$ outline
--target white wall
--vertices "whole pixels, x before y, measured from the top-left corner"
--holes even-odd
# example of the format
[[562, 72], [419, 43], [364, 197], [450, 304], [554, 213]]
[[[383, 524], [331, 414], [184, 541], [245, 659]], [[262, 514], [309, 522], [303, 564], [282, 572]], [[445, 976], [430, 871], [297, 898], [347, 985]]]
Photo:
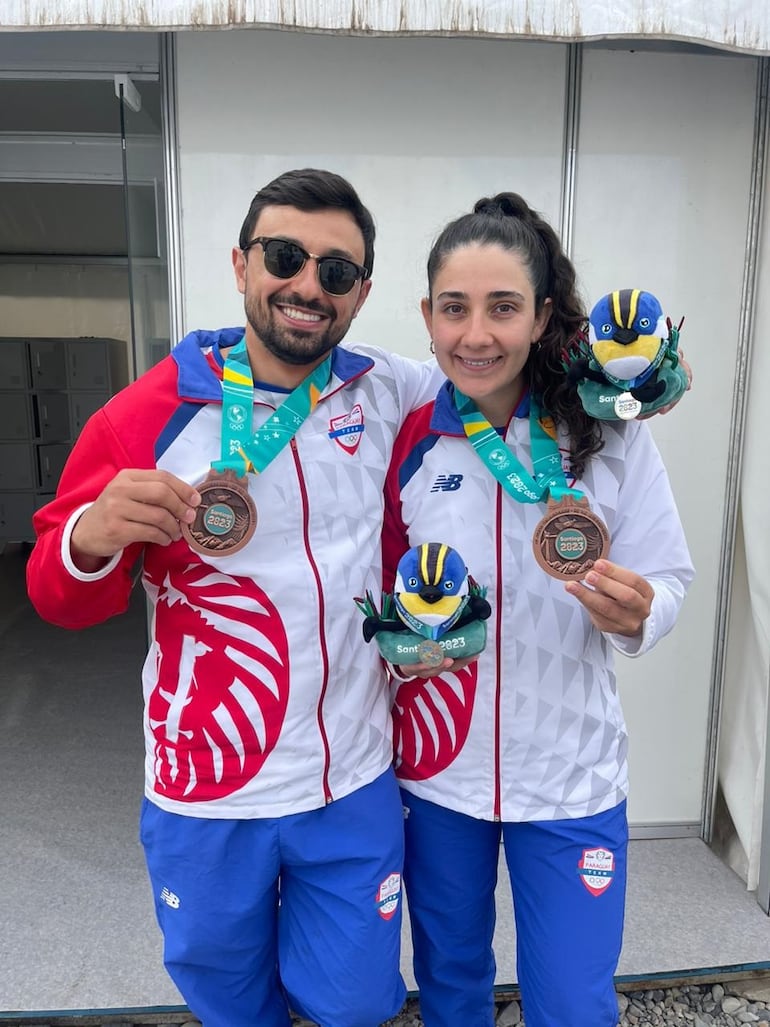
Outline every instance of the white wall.
[[591, 296], [616, 288], [641, 287], [657, 293], [674, 321], [685, 315], [681, 344], [694, 369], [695, 386], [676, 412], [650, 422], [669, 472], [697, 572], [675, 632], [644, 660], [624, 662], [620, 678], [624, 707], [630, 728], [631, 814], [634, 823], [696, 821], [700, 819], [722, 523], [748, 209], [756, 68], [756, 60], [731, 56], [588, 50], [584, 55], [575, 230], [576, 265]]
[[750, 357], [745, 379], [746, 405], [735, 570], [732, 592], [722, 720], [720, 726], [718, 780], [736, 835], [727, 839], [725, 858], [747, 881], [749, 889], [758, 886], [758, 900], [767, 911], [770, 882], [770, 831], [764, 815], [770, 784], [768, 780], [767, 745], [770, 724], [768, 720], [768, 691], [770, 687], [770, 552], [770, 490], [767, 486], [768, 456], [766, 440], [768, 384], [770, 380], [770, 350], [766, 327], [770, 313], [768, 258], [770, 251], [770, 211], [767, 204], [769, 167], [765, 164], [763, 221], [758, 226], [760, 245], [756, 268], [757, 292]]
[[565, 47], [446, 39], [371, 39], [243, 30], [236, 33], [183, 34], [178, 38], [180, 158], [187, 327], [209, 327], [243, 321], [242, 306], [231, 275], [230, 253], [254, 192], [289, 167], [317, 166], [340, 172], [352, 181], [375, 216], [378, 230], [373, 291], [352, 332], [353, 337], [418, 356], [427, 355], [428, 342], [418, 309], [425, 282], [424, 265], [433, 237], [448, 219], [469, 209], [479, 195], [514, 188], [555, 219], [559, 212]]

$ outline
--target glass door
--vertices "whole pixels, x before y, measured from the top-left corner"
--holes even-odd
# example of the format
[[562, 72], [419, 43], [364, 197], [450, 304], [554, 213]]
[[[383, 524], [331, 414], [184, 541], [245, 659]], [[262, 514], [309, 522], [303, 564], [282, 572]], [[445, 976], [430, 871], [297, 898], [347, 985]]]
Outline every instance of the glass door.
[[130, 377], [136, 378], [167, 354], [170, 348], [168, 271], [166, 245], [166, 219], [163, 168], [163, 146], [161, 120], [160, 87], [158, 81], [134, 81], [129, 75], [114, 76], [116, 98], [119, 105], [130, 319]]

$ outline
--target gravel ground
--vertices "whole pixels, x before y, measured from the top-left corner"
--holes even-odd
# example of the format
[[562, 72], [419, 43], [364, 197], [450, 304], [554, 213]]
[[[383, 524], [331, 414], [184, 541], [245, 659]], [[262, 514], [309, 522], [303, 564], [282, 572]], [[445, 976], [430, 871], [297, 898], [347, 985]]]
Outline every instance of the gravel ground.
[[[691, 985], [659, 989], [618, 993], [619, 1027], [667, 1027], [672, 1024], [687, 1027], [744, 1027], [750, 1023], [760, 1027], [770, 1027], [770, 988], [767, 983], [754, 981], [737, 984], [724, 983]], [[520, 1004], [515, 998], [497, 1002], [496, 1027], [526, 1027]], [[423, 1027], [418, 1000], [410, 999], [400, 1014], [382, 1027]], [[295, 1027], [313, 1027], [305, 1020], [295, 1020]]]
[[[671, 1024], [686, 1027], [743, 1027], [749, 1023], [759, 1027], [770, 1027], [770, 990], [766, 987], [737, 987], [726, 984], [707, 984], [620, 993], [618, 997], [620, 1027], [666, 1027]], [[496, 1027], [525, 1027], [526, 1023], [519, 1001], [513, 999], [497, 1003]], [[387, 1027], [423, 1027], [417, 1000], [409, 1000], [401, 1014], [388, 1022]]]

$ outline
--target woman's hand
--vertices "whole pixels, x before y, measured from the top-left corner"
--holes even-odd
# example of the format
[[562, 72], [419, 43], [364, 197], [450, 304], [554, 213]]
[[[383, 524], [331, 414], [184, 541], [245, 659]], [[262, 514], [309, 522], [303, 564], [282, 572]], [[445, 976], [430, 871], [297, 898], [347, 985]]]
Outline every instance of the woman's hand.
[[584, 582], [574, 581], [566, 583], [565, 590], [579, 601], [587, 611], [594, 626], [601, 631], [631, 637], [640, 636], [643, 625], [650, 613], [654, 590], [647, 580], [634, 572], [604, 559], [597, 561], [585, 577]]
[[[688, 362], [683, 358], [683, 350], [679, 347], [678, 352], [679, 361], [687, 376], [687, 382], [686, 391], [691, 391], [693, 376], [692, 369]], [[674, 409], [681, 398], [681, 396], [677, 400], [662, 407], [650, 414], [643, 414], [637, 419], [643, 420], [658, 414], [665, 414]]]
[[412, 678], [416, 677], [427, 679], [438, 676], [450, 671], [457, 672], [477, 660], [479, 653], [473, 656], [457, 659], [445, 657], [440, 665], [431, 667], [426, 664], [421, 663], [409, 665], [396, 665], [396, 670], [401, 678]]

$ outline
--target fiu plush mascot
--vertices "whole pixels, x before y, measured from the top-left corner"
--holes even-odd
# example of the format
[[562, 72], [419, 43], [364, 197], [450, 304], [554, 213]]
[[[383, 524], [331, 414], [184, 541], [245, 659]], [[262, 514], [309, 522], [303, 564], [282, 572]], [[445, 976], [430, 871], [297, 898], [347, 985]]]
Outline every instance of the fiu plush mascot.
[[398, 563], [393, 594], [383, 594], [381, 608], [378, 612], [371, 593], [354, 600], [364, 615], [363, 632], [366, 643], [375, 637], [382, 656], [390, 663], [407, 665], [421, 663], [430, 667], [440, 665], [446, 656], [454, 659], [477, 655], [486, 644], [486, 620], [492, 612], [484, 592], [468, 573], [465, 563], [456, 550], [444, 543], [424, 543], [408, 550]]
[[670, 318], [665, 317], [659, 300], [652, 293], [637, 289], [624, 289], [607, 294], [596, 303], [589, 316], [588, 334], [579, 336], [563, 359], [569, 383], [576, 387], [583, 407], [588, 414], [599, 420], [630, 419], [651, 413], [678, 400], [687, 388], [688, 378], [678, 356], [679, 335], [684, 319], [675, 328]]

